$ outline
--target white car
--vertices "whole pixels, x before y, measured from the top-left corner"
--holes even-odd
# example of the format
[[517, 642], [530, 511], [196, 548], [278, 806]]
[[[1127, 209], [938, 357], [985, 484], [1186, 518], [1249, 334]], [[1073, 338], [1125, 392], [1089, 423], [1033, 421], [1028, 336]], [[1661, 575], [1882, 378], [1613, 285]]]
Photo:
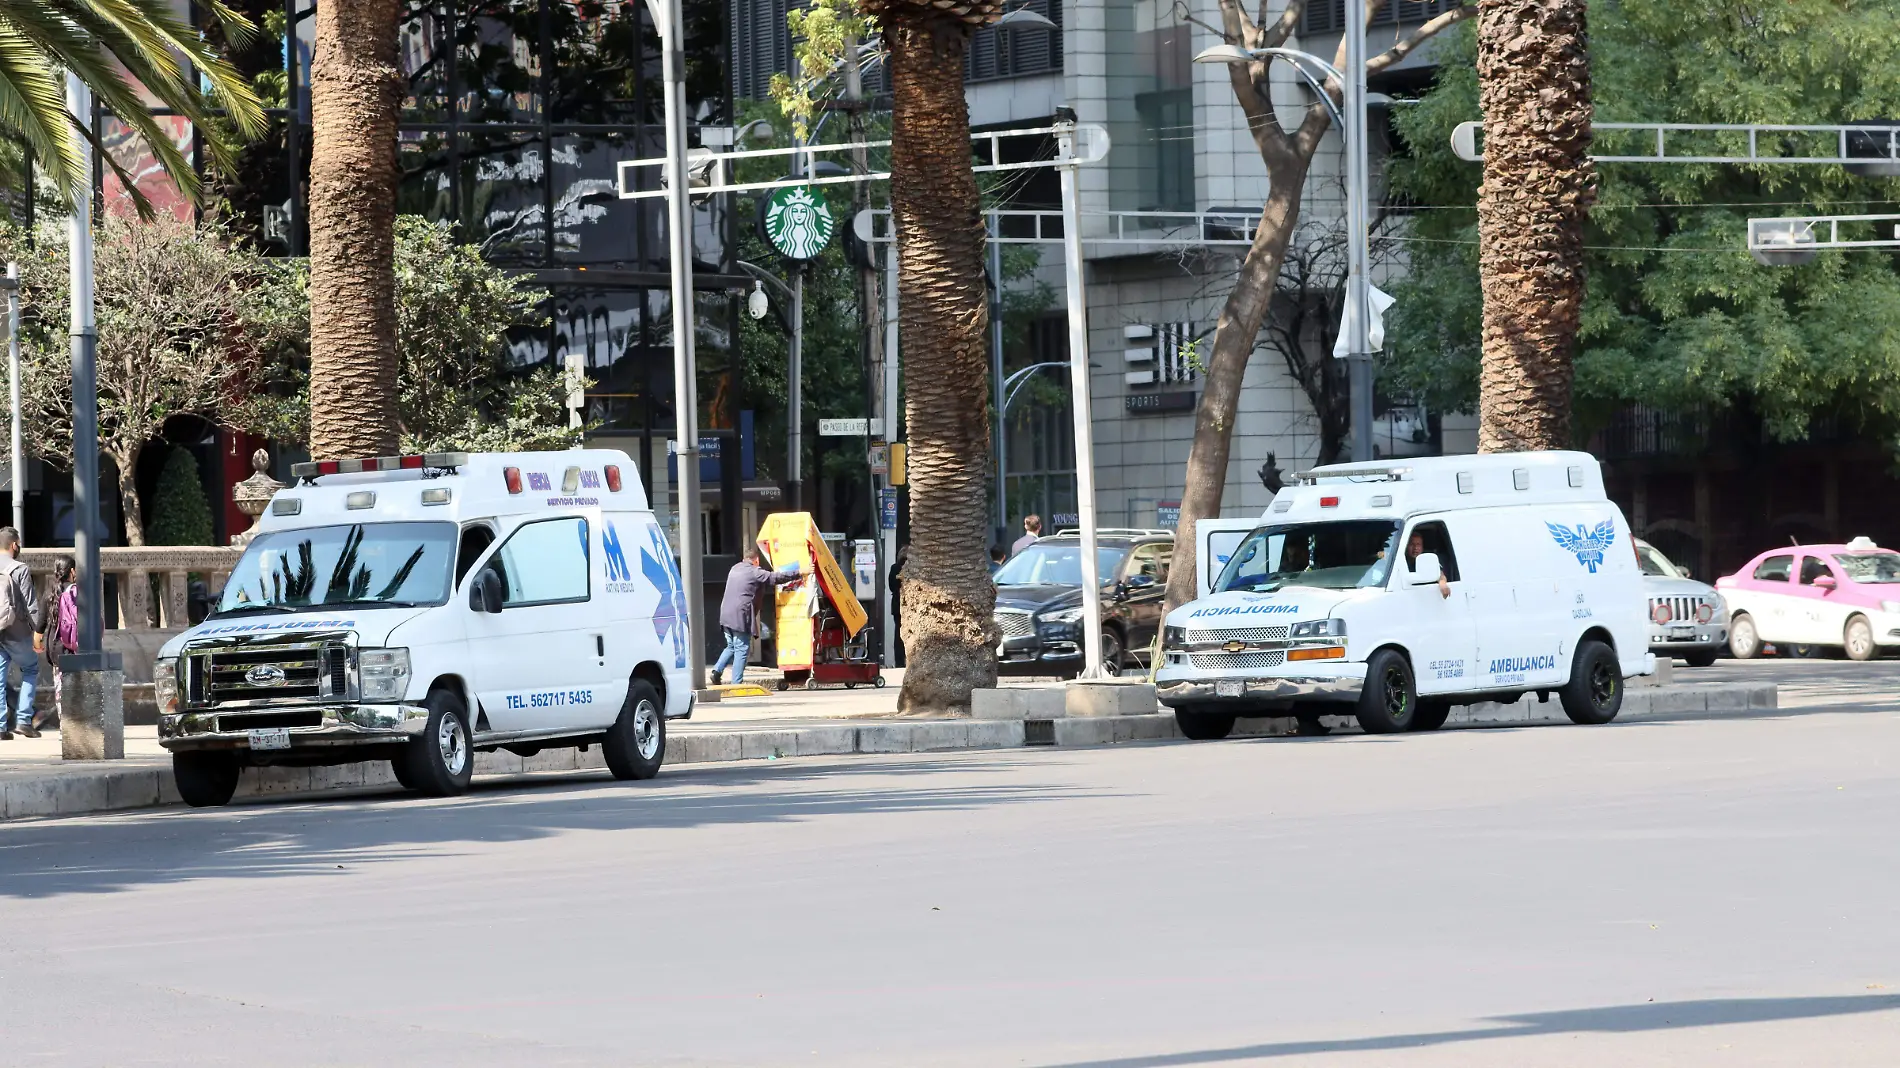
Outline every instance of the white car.
[[616, 450], [418, 455], [295, 465], [296, 484], [276, 494], [208, 619], [165, 643], [154, 668], [160, 742], [172, 753], [179, 794], [192, 806], [226, 804], [244, 766], [321, 765], [388, 760], [403, 786], [441, 796], [467, 788], [476, 752], [502, 748], [526, 755], [549, 747], [599, 745], [616, 778], [651, 778], [664, 759], [666, 719], [690, 716], [693, 698], [687, 676], [687, 603], [675, 563], [628, 457]]
[[[1653, 672], [1637, 560], [1622, 513], [1605, 497], [1598, 462], [1586, 453], [1545, 452], [1417, 459], [1400, 466], [1379, 463], [1337, 464], [1305, 473], [1276, 497], [1262, 520], [1204, 522], [1195, 531], [1202, 560], [1228, 559], [1217, 577], [1196, 575], [1206, 594], [1167, 616], [1156, 687], [1189, 738], [1218, 738], [1230, 732], [1237, 716], [1296, 715], [1309, 730], [1323, 712], [1349, 712], [1370, 733], [1437, 729], [1455, 704], [1556, 694], [1573, 721], [1606, 723], [1619, 712], [1626, 677]], [[1240, 525], [1252, 527], [1230, 551], [1225, 548]]]
[[1694, 668], [1711, 666], [1728, 643], [1728, 615], [1725, 600], [1713, 586], [1691, 579], [1686, 571], [1644, 540], [1636, 539], [1635, 545], [1643, 578], [1643, 588], [1650, 625], [1650, 649], [1661, 656], [1678, 657]]

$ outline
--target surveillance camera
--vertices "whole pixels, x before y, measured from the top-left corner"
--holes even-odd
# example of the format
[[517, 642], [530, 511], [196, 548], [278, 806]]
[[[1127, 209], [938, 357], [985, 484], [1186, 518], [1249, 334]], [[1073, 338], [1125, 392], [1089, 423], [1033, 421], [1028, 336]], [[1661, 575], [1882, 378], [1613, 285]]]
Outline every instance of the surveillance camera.
[[767, 295], [764, 290], [762, 282], [755, 281], [753, 291], [749, 294], [747, 303], [749, 315], [755, 320], [762, 319], [767, 313], [769, 306]]

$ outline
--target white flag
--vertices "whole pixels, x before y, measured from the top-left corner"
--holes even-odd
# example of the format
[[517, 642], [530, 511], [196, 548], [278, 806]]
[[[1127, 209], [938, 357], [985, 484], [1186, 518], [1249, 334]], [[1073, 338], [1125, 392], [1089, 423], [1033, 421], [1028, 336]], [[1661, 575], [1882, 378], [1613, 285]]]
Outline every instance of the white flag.
[[[1383, 348], [1384, 336], [1383, 313], [1395, 303], [1395, 298], [1376, 287], [1368, 285], [1369, 295], [1368, 301], [1371, 320], [1368, 333], [1371, 352], [1380, 352]], [[1345, 320], [1350, 311], [1342, 314], [1342, 320], [1332, 355], [1336, 358], [1345, 358], [1349, 356], [1349, 336]]]

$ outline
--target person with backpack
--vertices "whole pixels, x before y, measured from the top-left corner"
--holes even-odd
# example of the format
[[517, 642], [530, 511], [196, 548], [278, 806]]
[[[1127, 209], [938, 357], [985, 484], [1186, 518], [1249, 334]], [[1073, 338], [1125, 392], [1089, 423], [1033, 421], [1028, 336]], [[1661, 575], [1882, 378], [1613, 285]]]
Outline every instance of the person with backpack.
[[[43, 613], [43, 618], [35, 639], [35, 649], [43, 652], [52, 673], [55, 709], [59, 706], [62, 693], [62, 679], [59, 669], [60, 658], [65, 654], [77, 652], [77, 604], [76, 561], [71, 555], [62, 555], [54, 564], [54, 592]], [[37, 736], [37, 724], [29, 722], [23, 732], [29, 737]]]
[[13, 667], [18, 666], [21, 676], [16, 705], [0, 709], [0, 741], [12, 740], [16, 724], [25, 737], [38, 738], [39, 732], [34, 725], [34, 706], [39, 668], [38, 634], [42, 624], [42, 617], [29, 567], [19, 559], [21, 540], [19, 530], [0, 526], [0, 680], [7, 680]]

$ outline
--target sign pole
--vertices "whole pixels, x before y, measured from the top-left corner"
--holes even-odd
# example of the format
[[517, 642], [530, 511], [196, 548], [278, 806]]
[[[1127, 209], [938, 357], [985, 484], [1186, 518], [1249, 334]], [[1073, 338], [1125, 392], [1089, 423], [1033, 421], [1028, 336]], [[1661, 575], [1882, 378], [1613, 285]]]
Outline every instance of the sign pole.
[[23, 534], [25, 525], [25, 494], [21, 383], [19, 272], [17, 263], [8, 263], [6, 272], [8, 299], [8, 351], [12, 526]]
[[1077, 470], [1076, 486], [1080, 541], [1085, 666], [1080, 679], [1098, 679], [1105, 676], [1102, 654], [1101, 582], [1097, 554], [1097, 540], [1088, 326], [1079, 215], [1078, 169], [1073, 118], [1056, 123], [1060, 158], [1066, 163], [1059, 168], [1064, 222], [1063, 231], [1073, 419]]

